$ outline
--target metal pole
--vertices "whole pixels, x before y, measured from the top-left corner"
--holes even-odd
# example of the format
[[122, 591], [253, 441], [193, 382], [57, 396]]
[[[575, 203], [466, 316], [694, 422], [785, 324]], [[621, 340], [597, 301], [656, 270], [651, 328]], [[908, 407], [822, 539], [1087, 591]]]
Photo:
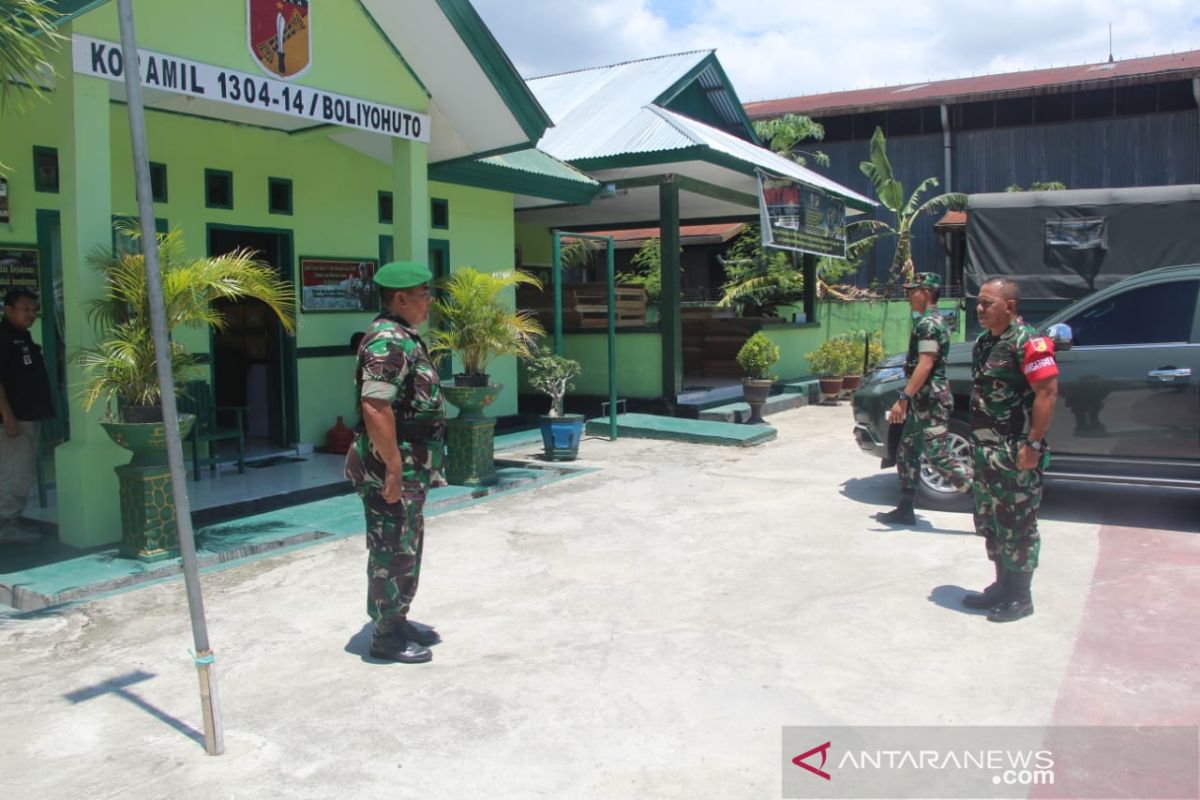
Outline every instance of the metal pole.
[[610, 412], [609, 417], [609, 432], [611, 441], [617, 441], [617, 418], [616, 359], [615, 314], [615, 268], [614, 241], [612, 237], [606, 237], [607, 245], [606, 271], [608, 296], [608, 375]]
[[140, 218], [151, 323], [161, 395], [169, 469], [172, 484], [184, 577], [191, 621], [200, 687], [206, 751], [210, 756], [224, 753], [223, 736], [213, 666], [213, 656], [209, 643], [197, 566], [175, 396], [157, 246], [135, 30], [131, 0], [118, 0], [118, 9], [136, 190]]
[[561, 232], [555, 230], [553, 234], [552, 255], [552, 273], [554, 304], [554, 351], [556, 355], [562, 355], [563, 324], [562, 309], [562, 295], [561, 240]]

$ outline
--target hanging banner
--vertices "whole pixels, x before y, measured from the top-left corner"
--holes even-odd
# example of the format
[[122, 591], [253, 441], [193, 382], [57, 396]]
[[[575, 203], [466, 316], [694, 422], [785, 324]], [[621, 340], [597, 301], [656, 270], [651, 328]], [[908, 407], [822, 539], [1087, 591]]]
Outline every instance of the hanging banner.
[[309, 0], [247, 0], [247, 25], [248, 45], [252, 56], [263, 70], [282, 79], [291, 79], [306, 71], [311, 62], [311, 24]]
[[[282, 114], [310, 121], [344, 126], [404, 139], [426, 142], [430, 141], [430, 117], [421, 113], [227, 69], [170, 55], [138, 49], [139, 80], [144, 88], [175, 93], [251, 109]], [[73, 38], [73, 66], [76, 73], [104, 78], [116, 82], [124, 82], [124, 58], [119, 44], [76, 34]]]
[[795, 181], [771, 176], [759, 171], [760, 215], [763, 246], [840, 258], [846, 258], [845, 219], [845, 203], [841, 199]]

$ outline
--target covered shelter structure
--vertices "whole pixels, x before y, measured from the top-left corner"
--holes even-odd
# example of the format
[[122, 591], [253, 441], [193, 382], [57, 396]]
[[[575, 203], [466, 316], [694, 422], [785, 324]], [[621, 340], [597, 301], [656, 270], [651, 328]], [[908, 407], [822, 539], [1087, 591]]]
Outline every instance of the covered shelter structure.
[[[714, 51], [693, 51], [531, 79], [527, 85], [555, 123], [537, 143], [537, 149], [588, 174], [604, 187], [591, 203], [545, 203], [533, 197], [516, 196], [517, 237], [528, 257], [535, 254], [547, 260], [550, 230], [592, 231], [625, 228], [656, 228], [661, 231], [662, 293], [658, 334], [661, 338], [660, 396], [672, 404], [682, 389], [683, 372], [680, 273], [680, 225], [759, 221], [758, 171], [788, 178], [844, 201], [848, 215], [870, 211], [874, 201], [761, 146]], [[815, 302], [815, 257], [804, 258], [809, 314]]]

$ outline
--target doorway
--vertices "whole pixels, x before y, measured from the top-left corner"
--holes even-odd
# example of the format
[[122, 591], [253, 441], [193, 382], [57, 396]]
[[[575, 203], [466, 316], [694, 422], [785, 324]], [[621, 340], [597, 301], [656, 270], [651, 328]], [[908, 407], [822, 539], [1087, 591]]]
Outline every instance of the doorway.
[[[245, 407], [244, 422], [248, 456], [289, 447], [298, 440], [295, 338], [287, 335], [280, 322], [265, 304], [258, 300], [218, 301], [213, 304], [224, 313], [227, 325], [224, 331], [212, 331], [212, 356], [211, 371], [215, 405]], [[275, 267], [282, 279], [293, 281], [292, 233], [286, 230], [208, 225], [208, 252], [210, 256], [222, 255], [238, 249], [257, 251], [257, 258]], [[221, 419], [221, 425], [234, 425], [234, 415], [229, 411], [229, 419]]]

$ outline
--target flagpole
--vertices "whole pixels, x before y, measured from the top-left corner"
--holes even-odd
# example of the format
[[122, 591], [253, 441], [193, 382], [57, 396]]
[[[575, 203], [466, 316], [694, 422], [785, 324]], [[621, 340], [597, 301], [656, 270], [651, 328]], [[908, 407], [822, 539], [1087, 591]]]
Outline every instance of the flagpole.
[[198, 571], [179, 428], [156, 236], [137, 46], [131, 0], [118, 0], [118, 10], [136, 191], [140, 219], [151, 325], [161, 397], [169, 470], [172, 483], [179, 542], [195, 650], [194, 659], [199, 678], [206, 753], [212, 756], [224, 753], [223, 736], [216, 685], [212, 651], [209, 643]]

